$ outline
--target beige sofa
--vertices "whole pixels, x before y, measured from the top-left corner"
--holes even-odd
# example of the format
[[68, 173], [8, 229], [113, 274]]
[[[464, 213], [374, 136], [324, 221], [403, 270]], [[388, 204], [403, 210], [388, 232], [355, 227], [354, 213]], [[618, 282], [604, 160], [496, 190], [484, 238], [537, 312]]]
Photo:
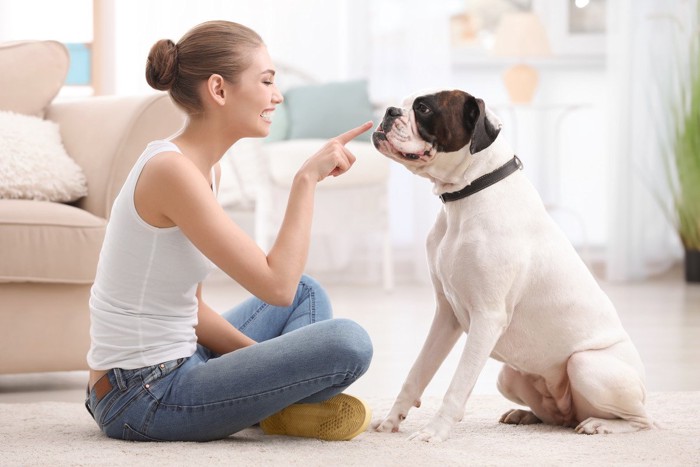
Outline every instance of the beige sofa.
[[85, 357], [89, 344], [89, 320], [88, 299], [111, 205], [128, 172], [148, 141], [169, 136], [183, 125], [183, 117], [165, 94], [129, 97], [94, 97], [53, 102], [66, 76], [69, 56], [64, 45], [51, 40], [0, 44], [0, 110], [43, 117], [59, 124], [63, 147], [82, 169], [87, 180], [88, 195], [71, 204], [21, 199], [0, 199], [0, 373], [17, 373], [87, 369]]

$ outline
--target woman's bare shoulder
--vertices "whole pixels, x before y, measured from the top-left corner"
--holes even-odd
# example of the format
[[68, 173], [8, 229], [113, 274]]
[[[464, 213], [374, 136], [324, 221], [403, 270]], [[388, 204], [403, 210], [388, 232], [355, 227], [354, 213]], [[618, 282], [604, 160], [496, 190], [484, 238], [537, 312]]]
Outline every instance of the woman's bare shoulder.
[[180, 153], [172, 151], [165, 151], [154, 156], [145, 164], [139, 182], [142, 178], [149, 185], [160, 186], [171, 189], [178, 186], [189, 187], [200, 185], [204, 182], [206, 182], [194, 163]]

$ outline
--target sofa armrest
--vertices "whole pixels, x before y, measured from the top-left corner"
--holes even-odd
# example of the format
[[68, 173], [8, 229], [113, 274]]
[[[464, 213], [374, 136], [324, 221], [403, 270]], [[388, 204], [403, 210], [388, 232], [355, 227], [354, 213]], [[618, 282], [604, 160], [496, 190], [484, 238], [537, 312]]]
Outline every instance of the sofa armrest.
[[68, 153], [83, 169], [88, 183], [88, 196], [78, 201], [77, 206], [103, 218], [108, 218], [114, 200], [134, 163], [150, 141], [169, 137], [184, 125], [184, 115], [172, 102], [166, 93], [125, 97], [118, 96], [97, 97], [54, 103], [47, 109], [46, 118], [59, 124], [63, 143]]

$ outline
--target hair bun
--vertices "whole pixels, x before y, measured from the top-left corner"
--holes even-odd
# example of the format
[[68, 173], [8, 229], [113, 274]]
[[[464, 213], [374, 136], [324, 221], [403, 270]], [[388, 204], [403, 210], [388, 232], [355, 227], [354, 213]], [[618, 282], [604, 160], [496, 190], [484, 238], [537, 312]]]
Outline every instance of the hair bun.
[[172, 86], [177, 77], [178, 69], [178, 56], [177, 45], [168, 39], [163, 39], [156, 42], [152, 47], [148, 56], [146, 67], [146, 79], [149, 85], [155, 89], [163, 91], [169, 90]]

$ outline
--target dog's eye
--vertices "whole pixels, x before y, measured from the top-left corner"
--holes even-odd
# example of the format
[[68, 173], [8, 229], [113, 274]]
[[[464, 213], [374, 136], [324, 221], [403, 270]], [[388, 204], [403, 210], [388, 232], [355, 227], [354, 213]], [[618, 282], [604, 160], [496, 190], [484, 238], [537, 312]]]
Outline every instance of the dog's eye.
[[428, 106], [423, 103], [421, 103], [417, 105], [416, 110], [417, 111], [422, 114], [426, 115], [430, 113], [432, 111], [431, 110]]

